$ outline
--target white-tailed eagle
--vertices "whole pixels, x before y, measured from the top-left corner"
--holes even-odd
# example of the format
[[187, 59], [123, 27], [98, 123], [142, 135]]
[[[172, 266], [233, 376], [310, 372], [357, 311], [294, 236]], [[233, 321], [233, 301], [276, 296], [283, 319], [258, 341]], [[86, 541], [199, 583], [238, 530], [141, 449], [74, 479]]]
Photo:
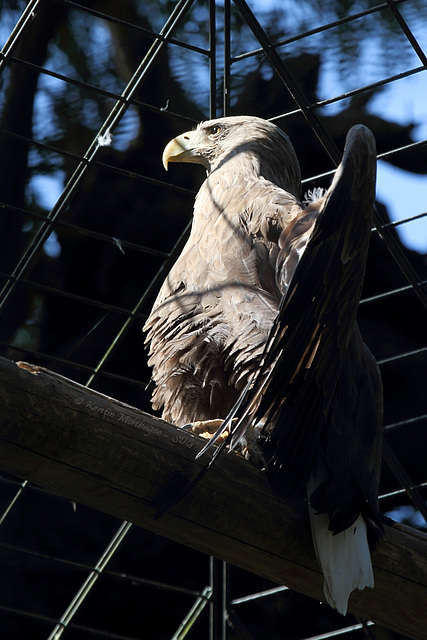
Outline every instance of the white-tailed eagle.
[[376, 155], [374, 135], [365, 127], [357, 125], [348, 132], [343, 158], [327, 193], [317, 193], [306, 206], [300, 202], [301, 182], [299, 164], [289, 138], [273, 123], [254, 117], [225, 117], [202, 123], [194, 130], [180, 135], [166, 146], [163, 157], [165, 166], [172, 161], [203, 164], [208, 174], [196, 197], [191, 234], [181, 254], [163, 284], [145, 326], [155, 386], [152, 406], [163, 411], [163, 418], [179, 426], [197, 421], [230, 417], [213, 438], [214, 442], [226, 426], [231, 430], [227, 440], [232, 448], [251, 432], [260, 434], [256, 443], [273, 486], [286, 493], [307, 491], [314, 546], [325, 577], [324, 592], [329, 604], [345, 614], [350, 592], [374, 584], [370, 552], [382, 528], [378, 502], [382, 431], [382, 385], [377, 364], [361, 338], [356, 321], [370, 237], [375, 193]]

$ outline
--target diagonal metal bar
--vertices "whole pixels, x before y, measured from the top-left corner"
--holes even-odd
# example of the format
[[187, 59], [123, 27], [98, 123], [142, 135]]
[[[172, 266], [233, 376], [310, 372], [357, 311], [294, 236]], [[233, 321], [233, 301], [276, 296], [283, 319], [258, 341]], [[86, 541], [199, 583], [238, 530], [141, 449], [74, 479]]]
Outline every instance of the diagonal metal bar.
[[0, 73], [4, 70], [5, 66], [26, 29], [33, 19], [35, 10], [42, 0], [30, 0], [21, 15], [0, 53]]
[[[64, 365], [77, 373], [94, 374], [93, 367], [71, 360], [67, 357], [61, 357], [34, 350], [24, 347], [12, 345], [2, 341], [0, 341], [0, 346], [10, 349], [12, 352], [16, 352], [26, 357], [36, 358], [36, 361], [42, 364], [49, 362], [55, 364]], [[105, 378], [114, 381], [124, 383], [135, 386], [143, 390], [147, 388], [147, 382], [143, 380], [132, 378], [103, 370], [101, 375]]]
[[28, 481], [24, 480], [20, 485], [14, 496], [9, 503], [3, 512], [0, 517], [0, 527], [2, 526], [5, 520], [10, 513], [13, 508], [28, 486]]
[[399, 428], [403, 426], [406, 426], [410, 424], [415, 424], [419, 422], [427, 421], [427, 413], [422, 415], [411, 417], [413, 418], [408, 418], [404, 420], [388, 424], [384, 426], [384, 432], [391, 431], [392, 429]]
[[390, 446], [388, 442], [384, 438], [383, 445], [383, 458], [395, 476], [399, 483], [403, 488], [414, 505], [420, 512], [427, 525], [427, 505], [416, 486], [412, 481], [408, 474]]
[[279, 593], [290, 590], [285, 586], [279, 586], [269, 589], [265, 590], [245, 596], [238, 598], [236, 598], [231, 601], [231, 605], [235, 606], [241, 604], [245, 604], [251, 601], [261, 599], [272, 595], [276, 595]]
[[[359, 19], [372, 14], [383, 10], [387, 8], [387, 2], [385, 2], [357, 13], [353, 13], [345, 17], [309, 30], [276, 41], [272, 44], [276, 49], [307, 38], [313, 35], [316, 35], [329, 30]], [[264, 52], [262, 48], [256, 49], [242, 53], [232, 58], [231, 62], [233, 64], [247, 58], [254, 57]], [[396, 0], [396, 4], [399, 4], [408, 0]]]
[[399, 360], [405, 359], [417, 355], [424, 353], [427, 353], [427, 346], [423, 346], [413, 350], [400, 353], [394, 355], [386, 358], [380, 359], [377, 362], [380, 367], [385, 364]]
[[419, 66], [403, 72], [390, 76], [369, 84], [358, 87], [356, 89], [347, 91], [341, 94], [324, 100], [320, 100], [311, 104], [311, 108], [318, 108], [330, 105], [358, 95], [362, 93], [371, 91], [378, 88], [382, 87], [397, 81], [425, 71], [424, 66]]
[[242, 16], [261, 45], [267, 58], [295, 101], [304, 116], [336, 166], [338, 165], [341, 159], [341, 154], [336, 144], [325, 128], [317, 115], [311, 108], [308, 99], [297, 83], [275, 48], [271, 41], [251, 10], [245, 0], [233, 0], [240, 11]]
[[[317, 101], [309, 104], [310, 109], [315, 109], [327, 106], [358, 95], [387, 85], [399, 80], [425, 71], [424, 67], [420, 66], [400, 73], [354, 89], [327, 99]], [[401, 149], [393, 149], [378, 155], [378, 159], [383, 157], [387, 157], [399, 152], [403, 149], [425, 144], [426, 141], [421, 140], [411, 145], [407, 145]], [[302, 111], [298, 107], [297, 109], [276, 115], [270, 118], [270, 121], [274, 122], [284, 118], [296, 115]], [[307, 178], [306, 180], [312, 180], [315, 178]], [[322, 177], [328, 175], [325, 172]], [[333, 171], [330, 172], [332, 176]]]
[[[383, 494], [379, 494], [379, 500], [381, 501], [391, 497], [400, 496], [401, 496], [406, 492], [404, 488], [400, 488], [402, 489], [396, 489]], [[427, 488], [427, 482], [424, 482], [416, 485], [415, 484], [415, 488], [419, 491], [423, 490]]]
[[152, 29], [124, 20], [103, 12], [92, 7], [85, 6], [79, 3], [74, 2], [71, 0], [54, 0], [56, 2], [101, 19], [111, 23], [120, 25], [144, 35], [153, 40], [157, 39], [167, 41], [168, 44], [172, 44], [209, 57], [209, 51], [203, 48], [194, 45], [194, 44], [173, 38], [164, 36], [163, 34], [154, 32]]
[[384, 215], [377, 207], [375, 207], [374, 218], [376, 229], [381, 238], [406, 278], [411, 285], [415, 293], [427, 311], [427, 290], [426, 286], [422, 284], [420, 276], [416, 271], [404, 252], [397, 238], [392, 231], [392, 229]]
[[[64, 229], [76, 236], [84, 236], [89, 237], [103, 243], [114, 244], [119, 248], [132, 250], [150, 255], [154, 257], [166, 259], [169, 256], [167, 252], [156, 249], [121, 238], [112, 237], [112, 236], [88, 229], [79, 225], [66, 222], [61, 220], [56, 224], [56, 229]], [[22, 208], [0, 201], [0, 210], [7, 211], [17, 215], [27, 216], [37, 221], [43, 222], [45, 216], [37, 212]], [[9, 278], [9, 274], [0, 272], [0, 276]], [[27, 284], [36, 284], [27, 280], [23, 280]], [[133, 178], [137, 179], [137, 175], [133, 174]], [[163, 186], [166, 183], [157, 182]], [[108, 169], [108, 165], [103, 165]], [[111, 167], [112, 171], [115, 168]]]
[[42, 248], [50, 233], [50, 226], [65, 210], [101, 145], [99, 141], [107, 137], [121, 119], [126, 111], [134, 94], [144, 80], [154, 61], [168, 39], [176, 29], [195, 0], [179, 0], [161, 32], [162, 39], [157, 39], [152, 45], [121, 95], [121, 99], [116, 102], [84, 156], [66, 185], [59, 198], [47, 217], [35, 235], [29, 247], [23, 254], [12, 274], [12, 280], [7, 282], [0, 293], [0, 313], [4, 310], [14, 289], [14, 282], [20, 281], [29, 270]]
[[120, 343], [125, 336], [135, 320], [139, 315], [146, 302], [159, 286], [161, 282], [166, 276], [170, 268], [182, 249], [186, 241], [191, 225], [191, 221], [186, 227], [171, 252], [168, 258], [162, 265], [148, 287], [144, 292], [141, 297], [116, 335], [113, 341], [101, 359], [88, 380], [85, 386], [90, 386], [95, 378], [101, 371]]
[[[122, 94], [104, 89], [93, 84], [67, 76], [56, 71], [51, 70], [32, 62], [11, 56], [9, 62], [25, 67], [32, 70], [37, 73], [59, 80], [63, 82], [86, 90], [103, 97], [127, 103], [127, 107], [131, 104], [139, 108], [149, 111], [157, 113], [165, 111], [165, 108], [146, 103], [134, 97], [127, 98]], [[192, 125], [196, 121], [192, 118], [172, 111], [168, 108], [168, 116], [172, 116], [180, 120], [188, 120]], [[3, 130], [1, 132], [11, 135], [11, 132]], [[68, 152], [61, 150], [56, 152], [65, 154]], [[37, 143], [33, 139], [32, 143]]]
[[[337, 166], [341, 158], [338, 148], [316, 114], [311, 107], [306, 97], [282, 60], [265, 32], [248, 6], [245, 0], [234, 0], [235, 5], [239, 8], [240, 12], [255, 36], [258, 40], [271, 64], [294, 99], [299, 108], [334, 163]], [[391, 232], [382, 213], [376, 207], [374, 218], [377, 230], [388, 249], [424, 306], [427, 310], [427, 291], [420, 283], [420, 278], [402, 249], [398, 241]]]
[[[154, 280], [150, 289], [150, 294], [158, 284], [159, 280], [165, 275], [165, 271], [167, 267], [164, 267], [158, 274], [158, 275], [155, 281]], [[168, 259], [168, 265], [173, 260], [179, 250], [179, 246], [180, 242], [179, 240], [178, 242], [172, 253], [170, 255]], [[324, 638], [331, 637], [338, 635], [340, 635], [340, 632], [336, 632], [331, 634], [326, 634], [322, 636], [315, 636], [316, 640], [320, 640], [320, 638]], [[215, 104], [215, 91], [211, 91], [211, 114], [214, 114], [214, 110], [212, 107], [213, 104]], [[141, 310], [143, 302], [147, 299], [147, 294], [146, 294], [141, 298], [140, 302], [135, 309], [137, 308]], [[216, 76], [216, 72], [217, 71], [213, 72], [213, 68], [211, 64], [211, 86], [215, 88], [215, 83], [212, 84], [212, 79], [215, 74]], [[313, 105], [308, 105], [308, 109], [307, 116], [311, 113], [312, 113]], [[210, 0], [210, 5], [211, 11], [213, 7], [214, 9], [215, 4], [214, 0]], [[123, 329], [121, 336], [122, 338], [128, 327], [128, 325], [126, 325]], [[60, 626], [59, 632], [60, 630], [61, 636], [65, 628], [61, 627]], [[99, 369], [100, 371], [101, 369], [105, 363], [104, 359]], [[130, 320], [130, 322], [134, 322], [132, 321], [137, 317], [134, 315]], [[358, 627], [354, 627], [350, 628], [349, 629], [353, 630], [357, 628], [361, 628], [359, 625]], [[389, 223], [388, 223], [384, 225], [384, 229], [385, 228], [391, 224]], [[76, 595], [75, 601], [76, 599], [76, 604], [79, 604], [77, 596]], [[226, 115], [225, 106], [225, 100], [224, 103], [224, 115]], [[341, 633], [345, 633], [346, 631], [347, 630], [343, 629], [342, 628]], [[226, 60], [227, 55], [224, 52], [224, 59]], [[71, 608], [71, 604], [69, 608], [70, 610], [70, 614], [72, 614]], [[116, 340], [113, 347], [117, 346]], [[124, 104], [126, 104], [126, 100], [122, 100]], [[4, 61], [0, 58], [0, 63]], [[23, 278], [22, 282], [24, 282], [26, 278]], [[74, 625], [70, 624], [69, 626], [70, 628]], [[81, 162], [85, 162], [84, 158]], [[128, 523], [123, 523], [125, 524], [121, 526], [124, 526]], [[229, 0], [224, 1], [229, 3]], [[277, 42], [274, 46], [275, 47], [277, 46]], [[185, 232], [182, 237], [185, 237]], [[111, 352], [107, 355], [111, 355], [112, 351]], [[63, 620], [65, 620], [65, 613], [64, 616]], [[211, 51], [213, 51], [213, 49], [211, 46]], [[89, 384], [92, 382], [90, 381], [87, 383]], [[262, 52], [265, 49], [261, 49]], [[224, 69], [224, 75], [225, 73], [225, 67]], [[225, 87], [225, 82], [224, 84], [224, 89]], [[230, 52], [227, 54], [230, 55]], [[390, 2], [387, 3], [390, 4]], [[168, 41], [171, 42], [171, 40]], [[92, 162], [91, 159], [90, 162]], [[421, 282], [420, 285], [422, 284]], [[97, 579], [96, 577], [95, 580]], [[58, 637], [60, 636], [55, 636]]]
[[395, 0], [386, 0], [387, 4], [405, 35], [409, 41], [415, 52], [426, 69], [427, 69], [427, 57], [418, 42], [408, 25], [404, 19], [397, 6]]
[[[404, 286], [400, 287], [386, 291], [382, 293], [378, 294], [365, 298], [363, 298], [360, 302], [361, 305], [369, 303], [386, 298], [394, 296], [407, 291], [412, 290], [412, 288], [409, 284]], [[423, 280], [420, 284], [427, 285], [427, 280]]]
[[[363, 623], [358, 623], [353, 625], [341, 628], [328, 632], [317, 635], [304, 638], [304, 640], [329, 640], [330, 638], [334, 638], [359, 630], [363, 629]], [[369, 626], [375, 625], [374, 623], [368, 620], [365, 624]]]
[[[398, 154], [408, 150], [413, 150], [418, 148], [427, 144], [427, 139], [423, 139], [423, 140], [411, 143], [398, 148], [395, 148], [377, 155], [377, 160], [386, 160], [391, 157]], [[334, 174], [334, 170], [331, 170], [302, 180], [302, 184], [307, 184], [314, 183], [325, 178], [332, 178]], [[384, 220], [383, 229], [392, 226], [394, 223]], [[290, 114], [284, 114], [280, 116], [269, 119], [272, 121]]]
[[[106, 640], [140, 640], [141, 636], [137, 638], [102, 630], [84, 625], [73, 623], [75, 624], [70, 624], [69, 628], [85, 634], [84, 636], [80, 634], [80, 637], [89, 638], [98, 638]], [[6, 614], [10, 614], [24, 618], [32, 622], [44, 622], [44, 627], [48, 624], [55, 624], [56, 620], [50, 616], [10, 606], [0, 605], [0, 612], [5, 612]], [[35, 633], [31, 636], [34, 637]]]
[[212, 596], [212, 586], [206, 586], [198, 597], [186, 616], [185, 616], [171, 640], [182, 640], [188, 636]]
[[[119, 581], [136, 585], [136, 584], [149, 586], [172, 593], [197, 598], [203, 597], [208, 599], [211, 590], [210, 587], [206, 587], [201, 591], [159, 581], [149, 579], [136, 575], [116, 571], [105, 568], [103, 572], [105, 575], [113, 577]], [[0, 541], [0, 547], [4, 549], [35, 558], [46, 560], [65, 566], [69, 566], [91, 572], [93, 570], [93, 566], [78, 561], [56, 556], [46, 552], [42, 552], [26, 547]], [[38, 488], [34, 487], [35, 491]], [[42, 492], [44, 490], [38, 489]]]
[[[62, 214], [96, 154], [100, 146], [99, 139], [108, 134], [120, 120], [128, 107], [133, 96], [142, 82], [161, 49], [167, 41], [191, 6], [194, 0], [180, 0], [160, 33], [163, 38], [155, 40], [150, 49], [125, 89], [121, 97], [117, 102], [107, 117], [85, 155], [67, 184], [56, 204], [36, 235], [28, 250], [22, 257], [2, 292], [1, 308], [5, 309], [7, 302], [17, 283], [23, 279], [42, 247], [50, 232], [50, 224]], [[63, 634], [108, 563], [123, 541], [132, 526], [129, 522], [124, 521], [102, 555], [99, 561], [76, 594], [60, 620], [50, 635], [48, 640], [58, 640]], [[95, 374], [88, 380], [87, 387], [92, 381]], [[130, 323], [129, 319], [124, 328]]]
[[[195, 193], [187, 188], [175, 185], [141, 174], [104, 162], [94, 159], [92, 165], [120, 175], [140, 181], [143, 183], [161, 187], [165, 189], [173, 190], [178, 193], [186, 194]], [[5, 130], [0, 127], [0, 133], [28, 143], [38, 148], [78, 162], [85, 162], [84, 156], [60, 149], [49, 144], [40, 142], [19, 134]], [[38, 216], [39, 220], [43, 223], [49, 224], [53, 228], [59, 224], [66, 224], [58, 217], [53, 220], [36, 212], [20, 210], [21, 212], [34, 217]], [[0, 206], [13, 210], [14, 206], [9, 203], [0, 202]], [[189, 120], [194, 123], [193, 119]]]
[[82, 604], [104, 570], [111, 558], [116, 552], [133, 524], [124, 521], [119, 528], [100, 558], [98, 562], [86, 579], [67, 608], [60, 620], [49, 636], [47, 640], [59, 640], [69, 625]]

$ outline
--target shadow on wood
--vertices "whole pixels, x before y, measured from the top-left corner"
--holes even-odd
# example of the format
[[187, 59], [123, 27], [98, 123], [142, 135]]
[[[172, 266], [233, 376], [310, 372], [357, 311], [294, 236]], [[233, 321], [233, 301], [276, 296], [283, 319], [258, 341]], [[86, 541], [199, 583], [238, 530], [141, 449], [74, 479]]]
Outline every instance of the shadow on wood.
[[[0, 358], [0, 468], [4, 471], [28, 480], [58, 495], [83, 503], [274, 581], [319, 600], [323, 600], [323, 579], [314, 554], [306, 505], [274, 495], [265, 476], [254, 466], [235, 453], [223, 454], [203, 478], [185, 497], [158, 519], [156, 513], [182, 492], [207, 462], [208, 458], [194, 459], [206, 441], [125, 404], [84, 387], [45, 369]], [[427, 639], [427, 536], [410, 528], [397, 525], [386, 529], [386, 535], [374, 555], [375, 589], [352, 593], [349, 606], [350, 612], [418, 640]]]

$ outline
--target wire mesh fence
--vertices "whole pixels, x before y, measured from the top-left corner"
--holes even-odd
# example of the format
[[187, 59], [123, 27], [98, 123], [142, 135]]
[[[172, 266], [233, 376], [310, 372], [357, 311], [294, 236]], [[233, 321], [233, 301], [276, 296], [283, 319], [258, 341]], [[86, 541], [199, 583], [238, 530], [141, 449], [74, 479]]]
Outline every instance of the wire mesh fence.
[[[3, 161], [0, 171], [0, 355], [41, 365], [150, 412], [149, 376], [141, 329], [159, 286], [185, 243], [190, 224], [192, 204], [202, 174], [178, 166], [166, 177], [160, 165], [161, 151], [170, 138], [206, 118], [247, 112], [273, 120], [289, 133], [301, 162], [305, 189], [327, 185], [339, 161], [344, 135], [352, 124], [363, 121], [376, 133], [380, 162], [422, 178], [427, 172], [425, 92], [427, 85], [425, 42], [427, 3], [407, 0], [378, 3], [326, 2], [321, 9], [314, 3], [248, 3], [243, 0], [115, 3], [109, 0], [78, 3], [67, 0], [34, 0], [27, 3], [8, 1], [0, 25], [4, 45], [0, 57], [2, 85], [0, 142]], [[102, 514], [50, 494], [22, 480], [5, 475], [1, 478], [0, 611], [5, 638], [23, 638], [278, 638], [377, 637], [374, 624], [351, 617], [342, 618], [317, 602]], [[427, 190], [414, 202], [411, 185], [395, 219], [378, 200], [367, 275], [359, 316], [363, 337], [379, 362], [384, 382], [386, 442], [381, 490], [381, 509], [414, 526], [425, 527], [427, 485], [426, 452], [427, 276]], [[417, 224], [420, 250], [406, 247], [401, 232]], [[378, 193], [397, 192], [381, 170], [378, 179]]]

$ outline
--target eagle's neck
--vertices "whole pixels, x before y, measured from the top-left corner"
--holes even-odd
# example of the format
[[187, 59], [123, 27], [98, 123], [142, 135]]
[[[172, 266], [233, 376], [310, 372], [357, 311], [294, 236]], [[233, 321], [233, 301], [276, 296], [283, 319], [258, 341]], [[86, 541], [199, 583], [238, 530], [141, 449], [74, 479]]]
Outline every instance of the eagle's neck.
[[301, 187], [299, 166], [297, 160], [293, 157], [290, 163], [288, 157], [281, 158], [270, 154], [268, 148], [263, 149], [258, 146], [254, 150], [249, 143], [247, 145], [234, 149], [226, 156], [222, 156], [211, 164], [207, 177], [210, 182], [220, 181], [224, 186], [254, 182], [263, 179], [268, 181], [290, 193], [298, 199]]

